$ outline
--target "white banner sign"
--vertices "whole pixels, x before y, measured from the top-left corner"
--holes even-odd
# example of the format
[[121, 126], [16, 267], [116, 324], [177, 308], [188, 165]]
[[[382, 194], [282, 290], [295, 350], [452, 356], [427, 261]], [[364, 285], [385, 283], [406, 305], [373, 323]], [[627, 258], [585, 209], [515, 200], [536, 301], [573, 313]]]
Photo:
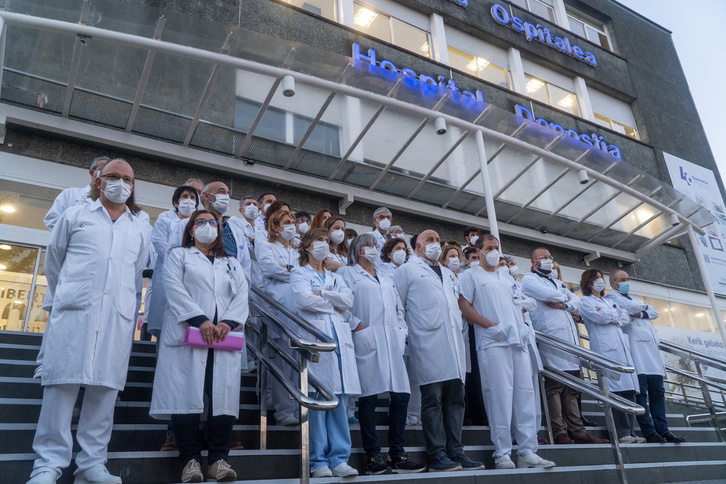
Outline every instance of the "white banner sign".
[[668, 169], [674, 188], [685, 194], [697, 203], [709, 210], [718, 222], [706, 227], [706, 235], [695, 235], [701, 246], [707, 270], [707, 275], [715, 292], [726, 296], [726, 208], [713, 172], [707, 169], [664, 152]]

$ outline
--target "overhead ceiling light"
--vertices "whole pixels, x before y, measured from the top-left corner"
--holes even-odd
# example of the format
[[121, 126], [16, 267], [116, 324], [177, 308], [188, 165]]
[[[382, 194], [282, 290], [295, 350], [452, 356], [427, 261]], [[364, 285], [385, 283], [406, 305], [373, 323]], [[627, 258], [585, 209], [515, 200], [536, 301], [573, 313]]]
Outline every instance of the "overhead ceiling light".
[[13, 213], [17, 210], [13, 206], [8, 204], [5, 204], [0, 206], [0, 211], [7, 213]]
[[544, 86], [545, 83], [541, 80], [533, 78], [526, 82], [526, 89], [528, 93], [533, 93], [537, 91]]
[[13, 303], [19, 305], [24, 303], [24, 301], [16, 300], [14, 301], [13, 302]]
[[430, 47], [428, 41], [426, 41], [420, 46], [420, 50], [426, 53], [429, 53], [430, 49]]
[[377, 18], [378, 14], [368, 8], [362, 7], [357, 12], [354, 17], [354, 24], [359, 26], [363, 28], [369, 28], [373, 21]]
[[696, 312], [695, 317], [701, 317], [705, 316], [705, 313], [699, 312], [701, 313], [697, 313]]
[[466, 65], [466, 69], [476, 72], [485, 68], [491, 63], [487, 60], [482, 58], [476, 57]]
[[10, 250], [13, 248], [9, 245], [5, 244], [0, 244], [0, 250]]
[[573, 104], [573, 99], [571, 95], [569, 95], [557, 102], [558, 105], [564, 108], [568, 109], [572, 108]]
[[6, 270], [7, 268], [8, 267], [2, 264], [0, 264], [0, 270]]

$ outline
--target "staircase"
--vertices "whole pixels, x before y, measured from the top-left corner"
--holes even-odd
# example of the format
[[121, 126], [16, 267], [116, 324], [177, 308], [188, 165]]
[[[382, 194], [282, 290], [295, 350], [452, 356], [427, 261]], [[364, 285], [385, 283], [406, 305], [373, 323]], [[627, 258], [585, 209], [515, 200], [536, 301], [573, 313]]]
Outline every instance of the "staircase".
[[[123, 478], [125, 484], [176, 483], [181, 477], [176, 452], [162, 452], [158, 450], [165, 439], [166, 424], [148, 416], [155, 356], [154, 343], [136, 342], [133, 347], [127, 384], [116, 405], [113, 436], [110, 443], [108, 468]], [[39, 380], [32, 377], [41, 340], [37, 334], [0, 332], [0, 484], [23, 484], [29, 476], [34, 458], [32, 442], [43, 392]], [[726, 443], [720, 443], [711, 427], [687, 427], [683, 414], [668, 414], [671, 430], [689, 440], [683, 444], [633, 444], [621, 446], [629, 480], [632, 484], [665, 483], [726, 483]], [[611, 447], [607, 445], [545, 445], [538, 452], [542, 457], [555, 461], [559, 466], [549, 470], [529, 469], [357, 477], [355, 482], [433, 482], [505, 484], [535, 483], [580, 484], [588, 483], [607, 484], [620, 482]], [[296, 482], [299, 468], [299, 435], [296, 428], [269, 425], [267, 450], [259, 450], [258, 417], [255, 374], [242, 374], [240, 417], [235, 427], [233, 439], [243, 443], [245, 449], [231, 452], [230, 463], [244, 481]], [[493, 468], [492, 451], [488, 427], [464, 427], [463, 438], [467, 454]], [[425, 463], [425, 448], [421, 427], [411, 427], [406, 430], [407, 449], [412, 459]], [[588, 419], [600, 425], [588, 430], [598, 436], [607, 437], [602, 410], [593, 402], [584, 402], [583, 412]], [[354, 425], [352, 465], [362, 470], [365, 460], [359, 432]], [[386, 401], [379, 400], [379, 442], [386, 444]], [[62, 476], [59, 483], [72, 483], [73, 464]], [[319, 482], [339, 482], [337, 478], [312, 480]]]

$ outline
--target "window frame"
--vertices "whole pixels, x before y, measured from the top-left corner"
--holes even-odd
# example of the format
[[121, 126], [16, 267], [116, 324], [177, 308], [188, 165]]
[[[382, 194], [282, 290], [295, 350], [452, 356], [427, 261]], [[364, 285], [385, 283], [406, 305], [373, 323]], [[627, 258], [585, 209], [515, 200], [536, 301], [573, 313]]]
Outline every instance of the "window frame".
[[[354, 16], [356, 7], [365, 8], [387, 18], [388, 20], [388, 29], [391, 40], [382, 39], [355, 26], [353, 27], [356, 31], [373, 37], [381, 41], [389, 43], [397, 47], [413, 53], [427, 58], [433, 60], [432, 48], [433, 42], [431, 30], [425, 30], [405, 20], [395, 16], [380, 9], [369, 5], [358, 0], [352, 0]], [[409, 28], [419, 31], [425, 34], [426, 38], [425, 44], [428, 44], [428, 51], [424, 51], [420, 48], [416, 50], [411, 50], [396, 43], [396, 38], [393, 20]]]

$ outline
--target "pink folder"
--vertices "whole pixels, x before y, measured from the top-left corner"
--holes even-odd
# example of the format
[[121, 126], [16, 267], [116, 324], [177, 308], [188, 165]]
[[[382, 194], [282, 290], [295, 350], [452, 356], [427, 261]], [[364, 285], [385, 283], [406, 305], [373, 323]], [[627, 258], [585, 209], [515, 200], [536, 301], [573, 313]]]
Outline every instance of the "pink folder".
[[197, 327], [190, 326], [186, 328], [184, 343], [187, 346], [203, 348], [211, 348], [219, 350], [236, 351], [241, 351], [245, 344], [245, 338], [243, 333], [233, 331], [228, 334], [224, 341], [220, 342], [216, 342], [211, 345], [207, 344], [203, 339], [201, 332]]

